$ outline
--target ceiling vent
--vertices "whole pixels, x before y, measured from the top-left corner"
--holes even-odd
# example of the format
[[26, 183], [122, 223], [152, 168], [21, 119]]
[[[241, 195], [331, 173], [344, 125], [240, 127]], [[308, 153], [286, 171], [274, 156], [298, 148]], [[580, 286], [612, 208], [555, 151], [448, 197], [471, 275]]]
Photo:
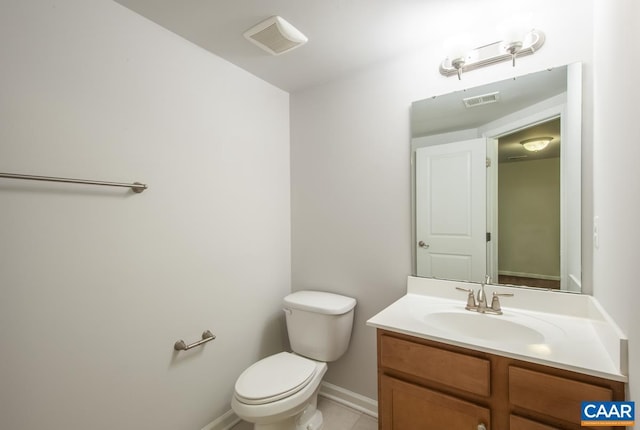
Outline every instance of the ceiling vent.
[[308, 41], [307, 37], [285, 20], [278, 16], [272, 16], [246, 31], [244, 35], [247, 39], [272, 55], [279, 55], [301, 46]]
[[475, 107], [492, 103], [498, 102], [499, 98], [499, 92], [495, 92], [477, 96], [471, 97], [463, 99], [464, 104], [468, 108]]

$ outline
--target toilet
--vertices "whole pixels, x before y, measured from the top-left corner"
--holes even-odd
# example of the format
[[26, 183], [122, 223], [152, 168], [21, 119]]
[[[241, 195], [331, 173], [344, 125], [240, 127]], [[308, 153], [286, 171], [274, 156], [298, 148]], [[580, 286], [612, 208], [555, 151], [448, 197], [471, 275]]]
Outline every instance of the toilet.
[[289, 340], [293, 352], [281, 352], [265, 358], [255, 363], [245, 370], [237, 379], [231, 405], [234, 412], [243, 420], [254, 423], [254, 430], [320, 430], [324, 427], [322, 414], [317, 408], [317, 397], [322, 379], [327, 370], [327, 362], [334, 361], [343, 355], [348, 347], [352, 330], [355, 299], [337, 294], [318, 291], [298, 291], [284, 297], [284, 309]]

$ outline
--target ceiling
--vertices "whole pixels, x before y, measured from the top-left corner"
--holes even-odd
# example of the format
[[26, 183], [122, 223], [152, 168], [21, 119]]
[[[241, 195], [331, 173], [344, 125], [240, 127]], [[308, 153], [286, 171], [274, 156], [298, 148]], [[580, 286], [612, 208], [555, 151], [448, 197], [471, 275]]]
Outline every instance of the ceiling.
[[[455, 92], [429, 98], [414, 102], [411, 108], [411, 131], [412, 137], [430, 136], [458, 131], [483, 127], [514, 112], [518, 112], [557, 96], [561, 96], [567, 89], [567, 67], [557, 67], [550, 69]], [[499, 162], [521, 161], [544, 158], [560, 157], [560, 121], [555, 119], [499, 137]], [[552, 142], [545, 150], [535, 153], [524, 150], [520, 142], [526, 139], [547, 136], [554, 138]], [[465, 106], [464, 99], [474, 98], [497, 93], [496, 103], [480, 104], [470, 108]]]
[[[490, 122], [538, 103], [565, 92], [567, 87], [567, 74], [566, 67], [557, 67], [545, 71], [527, 74], [515, 78], [499, 81], [414, 102], [411, 108], [411, 127], [412, 137], [426, 136], [445, 133], [470, 128], [480, 127]], [[465, 107], [463, 100], [467, 98], [472, 98], [493, 93], [498, 93], [498, 98], [496, 103], [485, 104], [470, 108]]]
[[[492, 24], [526, 4], [523, 0], [256, 0], [116, 0], [117, 2], [192, 42], [272, 84], [288, 92], [293, 92], [335, 79], [349, 73], [395, 57], [415, 51], [432, 43], [440, 43], [462, 29], [476, 35], [487, 33], [487, 22], [477, 18], [491, 14]], [[309, 38], [309, 42], [291, 51], [278, 56], [272, 56], [246, 40], [242, 34], [256, 24], [273, 15], [280, 15]]]

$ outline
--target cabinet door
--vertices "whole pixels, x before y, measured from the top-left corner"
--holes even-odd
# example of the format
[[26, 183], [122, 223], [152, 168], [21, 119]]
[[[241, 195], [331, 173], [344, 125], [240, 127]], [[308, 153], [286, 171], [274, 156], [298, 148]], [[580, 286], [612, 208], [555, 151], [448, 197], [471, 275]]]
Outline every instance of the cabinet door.
[[399, 380], [382, 374], [380, 380], [381, 407], [380, 414], [381, 430], [440, 430], [445, 429], [468, 430], [478, 430], [478, 425], [483, 424], [490, 430], [490, 413], [488, 409], [469, 402]]

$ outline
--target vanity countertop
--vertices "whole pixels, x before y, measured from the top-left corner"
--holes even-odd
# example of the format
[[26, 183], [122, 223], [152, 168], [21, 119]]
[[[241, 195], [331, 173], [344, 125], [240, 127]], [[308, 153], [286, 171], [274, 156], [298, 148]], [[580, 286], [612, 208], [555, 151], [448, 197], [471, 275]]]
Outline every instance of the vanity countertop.
[[465, 310], [466, 294], [455, 287], [478, 289], [478, 284], [422, 278], [408, 277], [407, 294], [368, 320], [367, 325], [374, 327], [467, 348], [619, 381], [627, 382], [627, 338], [592, 296], [549, 291], [488, 285], [484, 288], [490, 302], [492, 292], [505, 293], [514, 293], [514, 297], [501, 297], [503, 315], [482, 314]]

